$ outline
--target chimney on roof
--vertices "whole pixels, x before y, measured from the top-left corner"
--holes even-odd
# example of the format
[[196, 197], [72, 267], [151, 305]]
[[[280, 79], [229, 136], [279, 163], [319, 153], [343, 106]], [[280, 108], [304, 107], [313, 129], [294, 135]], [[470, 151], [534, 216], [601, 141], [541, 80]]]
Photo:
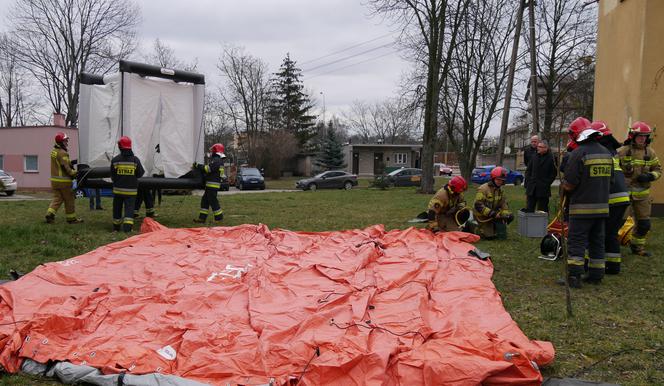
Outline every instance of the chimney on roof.
[[54, 112], [53, 115], [53, 126], [58, 127], [66, 127], [65, 122], [65, 115], [60, 113]]

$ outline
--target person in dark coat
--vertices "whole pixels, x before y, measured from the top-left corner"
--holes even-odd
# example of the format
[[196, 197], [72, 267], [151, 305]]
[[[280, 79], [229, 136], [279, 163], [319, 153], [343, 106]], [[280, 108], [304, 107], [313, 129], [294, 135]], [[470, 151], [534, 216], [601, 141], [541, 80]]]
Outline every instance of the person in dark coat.
[[557, 167], [547, 142], [543, 140], [537, 144], [537, 153], [530, 161], [527, 170], [526, 178], [529, 182], [526, 188], [527, 200], [527, 205], [526, 212], [533, 212], [537, 209], [548, 213], [549, 199], [551, 195], [551, 185], [555, 179], [557, 174]]
[[537, 153], [537, 146], [539, 142], [539, 138], [537, 135], [533, 135], [530, 140], [530, 144], [523, 148], [524, 156], [524, 163], [526, 167], [529, 165], [531, 158], [532, 160]]

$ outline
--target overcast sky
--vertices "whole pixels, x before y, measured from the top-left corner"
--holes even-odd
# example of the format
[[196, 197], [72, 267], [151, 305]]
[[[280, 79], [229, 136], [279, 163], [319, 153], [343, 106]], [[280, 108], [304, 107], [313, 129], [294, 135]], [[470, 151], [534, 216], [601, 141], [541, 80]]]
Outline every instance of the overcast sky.
[[[267, 62], [271, 72], [276, 72], [287, 52], [303, 71], [305, 86], [317, 99], [321, 111], [323, 106], [323, 92], [328, 119], [334, 113], [339, 113], [355, 99], [373, 101], [395, 95], [402, 74], [410, 65], [401, 58], [392, 44], [396, 35], [394, 28], [379, 17], [370, 18], [368, 7], [362, 5], [361, 0], [138, 0], [143, 20], [139, 30], [139, 36], [145, 50], [149, 48], [156, 37], [172, 48], [180, 59], [187, 61], [197, 58], [199, 71], [205, 75], [209, 83], [219, 82], [219, 74], [215, 66], [223, 45], [227, 43], [244, 47], [248, 53]], [[4, 14], [13, 0], [0, 0], [0, 15]]]

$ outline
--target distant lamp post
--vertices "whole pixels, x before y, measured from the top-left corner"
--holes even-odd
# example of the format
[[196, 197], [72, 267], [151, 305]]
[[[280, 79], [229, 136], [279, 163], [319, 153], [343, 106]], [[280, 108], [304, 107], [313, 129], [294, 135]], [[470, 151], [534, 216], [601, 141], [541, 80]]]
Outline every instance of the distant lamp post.
[[325, 126], [326, 114], [326, 106], [325, 99], [325, 95], [321, 90], [320, 95], [322, 96], [323, 102], [323, 123]]

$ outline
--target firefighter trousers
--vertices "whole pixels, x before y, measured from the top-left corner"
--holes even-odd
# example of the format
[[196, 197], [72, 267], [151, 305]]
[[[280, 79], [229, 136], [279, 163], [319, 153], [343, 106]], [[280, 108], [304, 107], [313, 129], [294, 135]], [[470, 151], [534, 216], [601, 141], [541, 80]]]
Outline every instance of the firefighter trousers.
[[607, 274], [616, 274], [620, 273], [621, 263], [622, 260], [620, 243], [618, 239], [618, 232], [625, 222], [624, 215], [629, 205], [615, 205], [610, 207], [609, 212], [609, 217], [605, 219], [605, 243], [606, 271]]
[[588, 250], [589, 260], [589, 279], [595, 281], [601, 281], [605, 272], [605, 226], [606, 218], [586, 218], [570, 217], [568, 233], [568, 260], [567, 260], [569, 276], [579, 277], [584, 273], [585, 255], [585, 251]]
[[123, 195], [115, 194], [113, 198], [113, 229], [118, 232], [121, 227], [124, 232], [129, 232], [132, 230], [134, 222], [133, 216], [135, 205], [135, 196]]
[[634, 218], [635, 226], [633, 227], [630, 241], [632, 248], [638, 248], [642, 249], [645, 248], [646, 241], [646, 237], [651, 227], [650, 219], [652, 203], [651, 198], [649, 197], [641, 200], [634, 200], [632, 197], [631, 204], [631, 212]]
[[135, 202], [134, 213], [134, 217], [138, 217], [140, 209], [143, 203], [145, 203], [146, 213], [146, 217], [154, 217], [155, 212], [154, 205], [154, 201], [153, 196], [151, 190], [147, 189], [138, 189], [136, 198]]
[[223, 212], [220, 206], [219, 201], [217, 197], [217, 193], [218, 189], [207, 187], [206, 188], [203, 195], [201, 199], [201, 204], [199, 214], [199, 220], [205, 220], [210, 212], [209, 209], [211, 209], [214, 216], [215, 220], [219, 221], [223, 219]]
[[57, 211], [64, 202], [65, 206], [66, 220], [71, 221], [76, 220], [75, 209], [75, 198], [74, 193], [70, 187], [57, 188], [53, 188], [53, 197], [48, 209], [47, 210], [47, 217], [54, 217]]

